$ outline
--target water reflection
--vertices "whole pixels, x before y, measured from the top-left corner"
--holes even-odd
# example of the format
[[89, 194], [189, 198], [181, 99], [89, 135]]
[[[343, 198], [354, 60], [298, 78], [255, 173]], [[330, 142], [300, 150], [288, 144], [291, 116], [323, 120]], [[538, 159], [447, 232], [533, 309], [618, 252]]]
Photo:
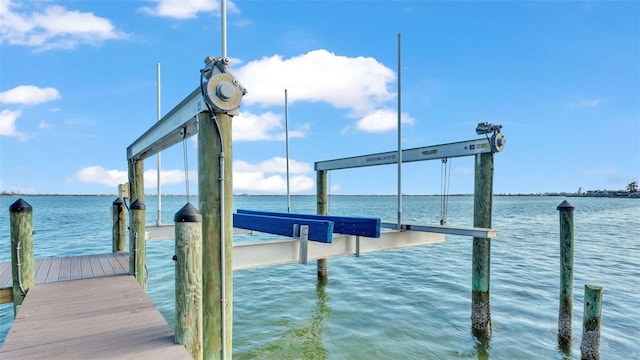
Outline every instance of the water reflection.
[[281, 324], [286, 326], [286, 330], [272, 342], [259, 347], [248, 353], [240, 354], [236, 354], [238, 359], [296, 359], [319, 360], [327, 359], [327, 351], [323, 344], [322, 340], [328, 331], [328, 326], [326, 323], [325, 318], [331, 313], [331, 309], [328, 304], [329, 297], [326, 292], [326, 282], [321, 281], [317, 281], [316, 286], [316, 292], [317, 296], [316, 305], [306, 321], [301, 322], [300, 326], [295, 326], [295, 324], [288, 324], [288, 320], [284, 320], [287, 324]]
[[476, 340], [475, 349], [479, 360], [489, 360], [490, 340], [491, 340], [490, 336], [482, 333], [473, 333]]

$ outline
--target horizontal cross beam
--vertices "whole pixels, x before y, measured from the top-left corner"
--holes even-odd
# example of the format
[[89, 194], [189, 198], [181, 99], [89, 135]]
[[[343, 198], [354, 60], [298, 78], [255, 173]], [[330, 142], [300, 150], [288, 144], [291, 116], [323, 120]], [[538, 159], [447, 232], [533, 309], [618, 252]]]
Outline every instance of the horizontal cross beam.
[[197, 120], [197, 115], [208, 110], [202, 98], [200, 87], [198, 87], [167, 114], [157, 122], [127, 148], [127, 160], [143, 160], [179, 142], [184, 138], [192, 136], [198, 133]]
[[[428, 146], [402, 150], [402, 162], [410, 162], [468, 156], [483, 153], [492, 153], [491, 145], [488, 139], [480, 139], [444, 144]], [[398, 160], [398, 151], [390, 151], [388, 152], [378, 153], [344, 158], [315, 162], [315, 171], [344, 169], [351, 168], [392, 164], [397, 164]]]

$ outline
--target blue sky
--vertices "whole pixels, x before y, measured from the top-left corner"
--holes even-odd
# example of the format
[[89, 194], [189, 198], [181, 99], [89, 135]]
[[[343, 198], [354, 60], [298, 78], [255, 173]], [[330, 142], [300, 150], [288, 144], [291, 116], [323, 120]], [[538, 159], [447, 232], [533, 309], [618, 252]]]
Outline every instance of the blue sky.
[[[402, 147], [409, 148], [474, 139], [476, 123], [486, 121], [501, 125], [508, 144], [495, 158], [495, 193], [527, 193], [625, 188], [628, 183], [640, 180], [640, 4], [636, 1], [541, 1], [529, 2], [381, 1], [228, 1], [228, 55], [232, 60], [231, 70], [249, 90], [233, 123], [234, 194], [282, 194], [286, 193], [284, 89], [288, 90], [291, 194], [315, 194], [314, 161], [395, 150], [397, 146], [397, 36], [402, 33]], [[207, 55], [221, 56], [219, 1], [0, 1], [0, 190], [27, 193], [116, 194], [117, 184], [127, 181], [126, 148], [156, 121], [156, 64], [161, 63], [161, 108], [164, 115], [199, 85], [199, 72]], [[397, 190], [397, 166], [332, 171], [329, 178], [332, 194], [394, 194]], [[404, 164], [401, 185], [405, 194], [440, 194], [442, 165], [437, 161]], [[162, 193], [185, 193], [183, 148], [180, 144], [162, 153]], [[450, 193], [473, 193], [473, 158], [451, 159]], [[191, 189], [196, 189], [197, 150], [195, 140], [187, 141]], [[156, 156], [146, 159], [146, 193], [156, 193]]]

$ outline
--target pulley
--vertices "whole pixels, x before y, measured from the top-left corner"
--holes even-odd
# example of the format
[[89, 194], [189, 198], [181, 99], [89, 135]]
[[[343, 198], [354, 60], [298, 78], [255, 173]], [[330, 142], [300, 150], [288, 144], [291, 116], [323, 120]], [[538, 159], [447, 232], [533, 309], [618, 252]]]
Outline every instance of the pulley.
[[502, 127], [502, 125], [495, 125], [491, 123], [487, 122], [482, 122], [477, 125], [476, 132], [478, 135], [492, 133], [493, 133], [490, 139], [487, 134], [487, 137], [491, 146], [492, 153], [496, 153], [501, 151], [505, 148], [506, 140], [500, 130]]
[[499, 132], [492, 134], [490, 140], [492, 151], [492, 153], [500, 152], [504, 149], [506, 142], [506, 140], [503, 134]]
[[237, 115], [241, 100], [247, 91], [233, 75], [229, 69], [229, 58], [215, 58], [209, 55], [205, 60], [205, 68], [201, 71], [202, 75], [206, 81], [206, 86], [201, 83], [204, 101], [212, 108], [214, 112], [226, 113], [230, 115]]

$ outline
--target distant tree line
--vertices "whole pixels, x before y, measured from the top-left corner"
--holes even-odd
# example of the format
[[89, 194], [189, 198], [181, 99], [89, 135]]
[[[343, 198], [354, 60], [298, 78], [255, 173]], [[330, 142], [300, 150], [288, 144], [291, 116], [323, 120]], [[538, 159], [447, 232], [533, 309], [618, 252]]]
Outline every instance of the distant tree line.
[[640, 197], [640, 195], [637, 181], [633, 181], [628, 184], [624, 189], [620, 190], [593, 190], [583, 191], [581, 186], [576, 193], [576, 195], [581, 196], [591, 196], [614, 197]]

